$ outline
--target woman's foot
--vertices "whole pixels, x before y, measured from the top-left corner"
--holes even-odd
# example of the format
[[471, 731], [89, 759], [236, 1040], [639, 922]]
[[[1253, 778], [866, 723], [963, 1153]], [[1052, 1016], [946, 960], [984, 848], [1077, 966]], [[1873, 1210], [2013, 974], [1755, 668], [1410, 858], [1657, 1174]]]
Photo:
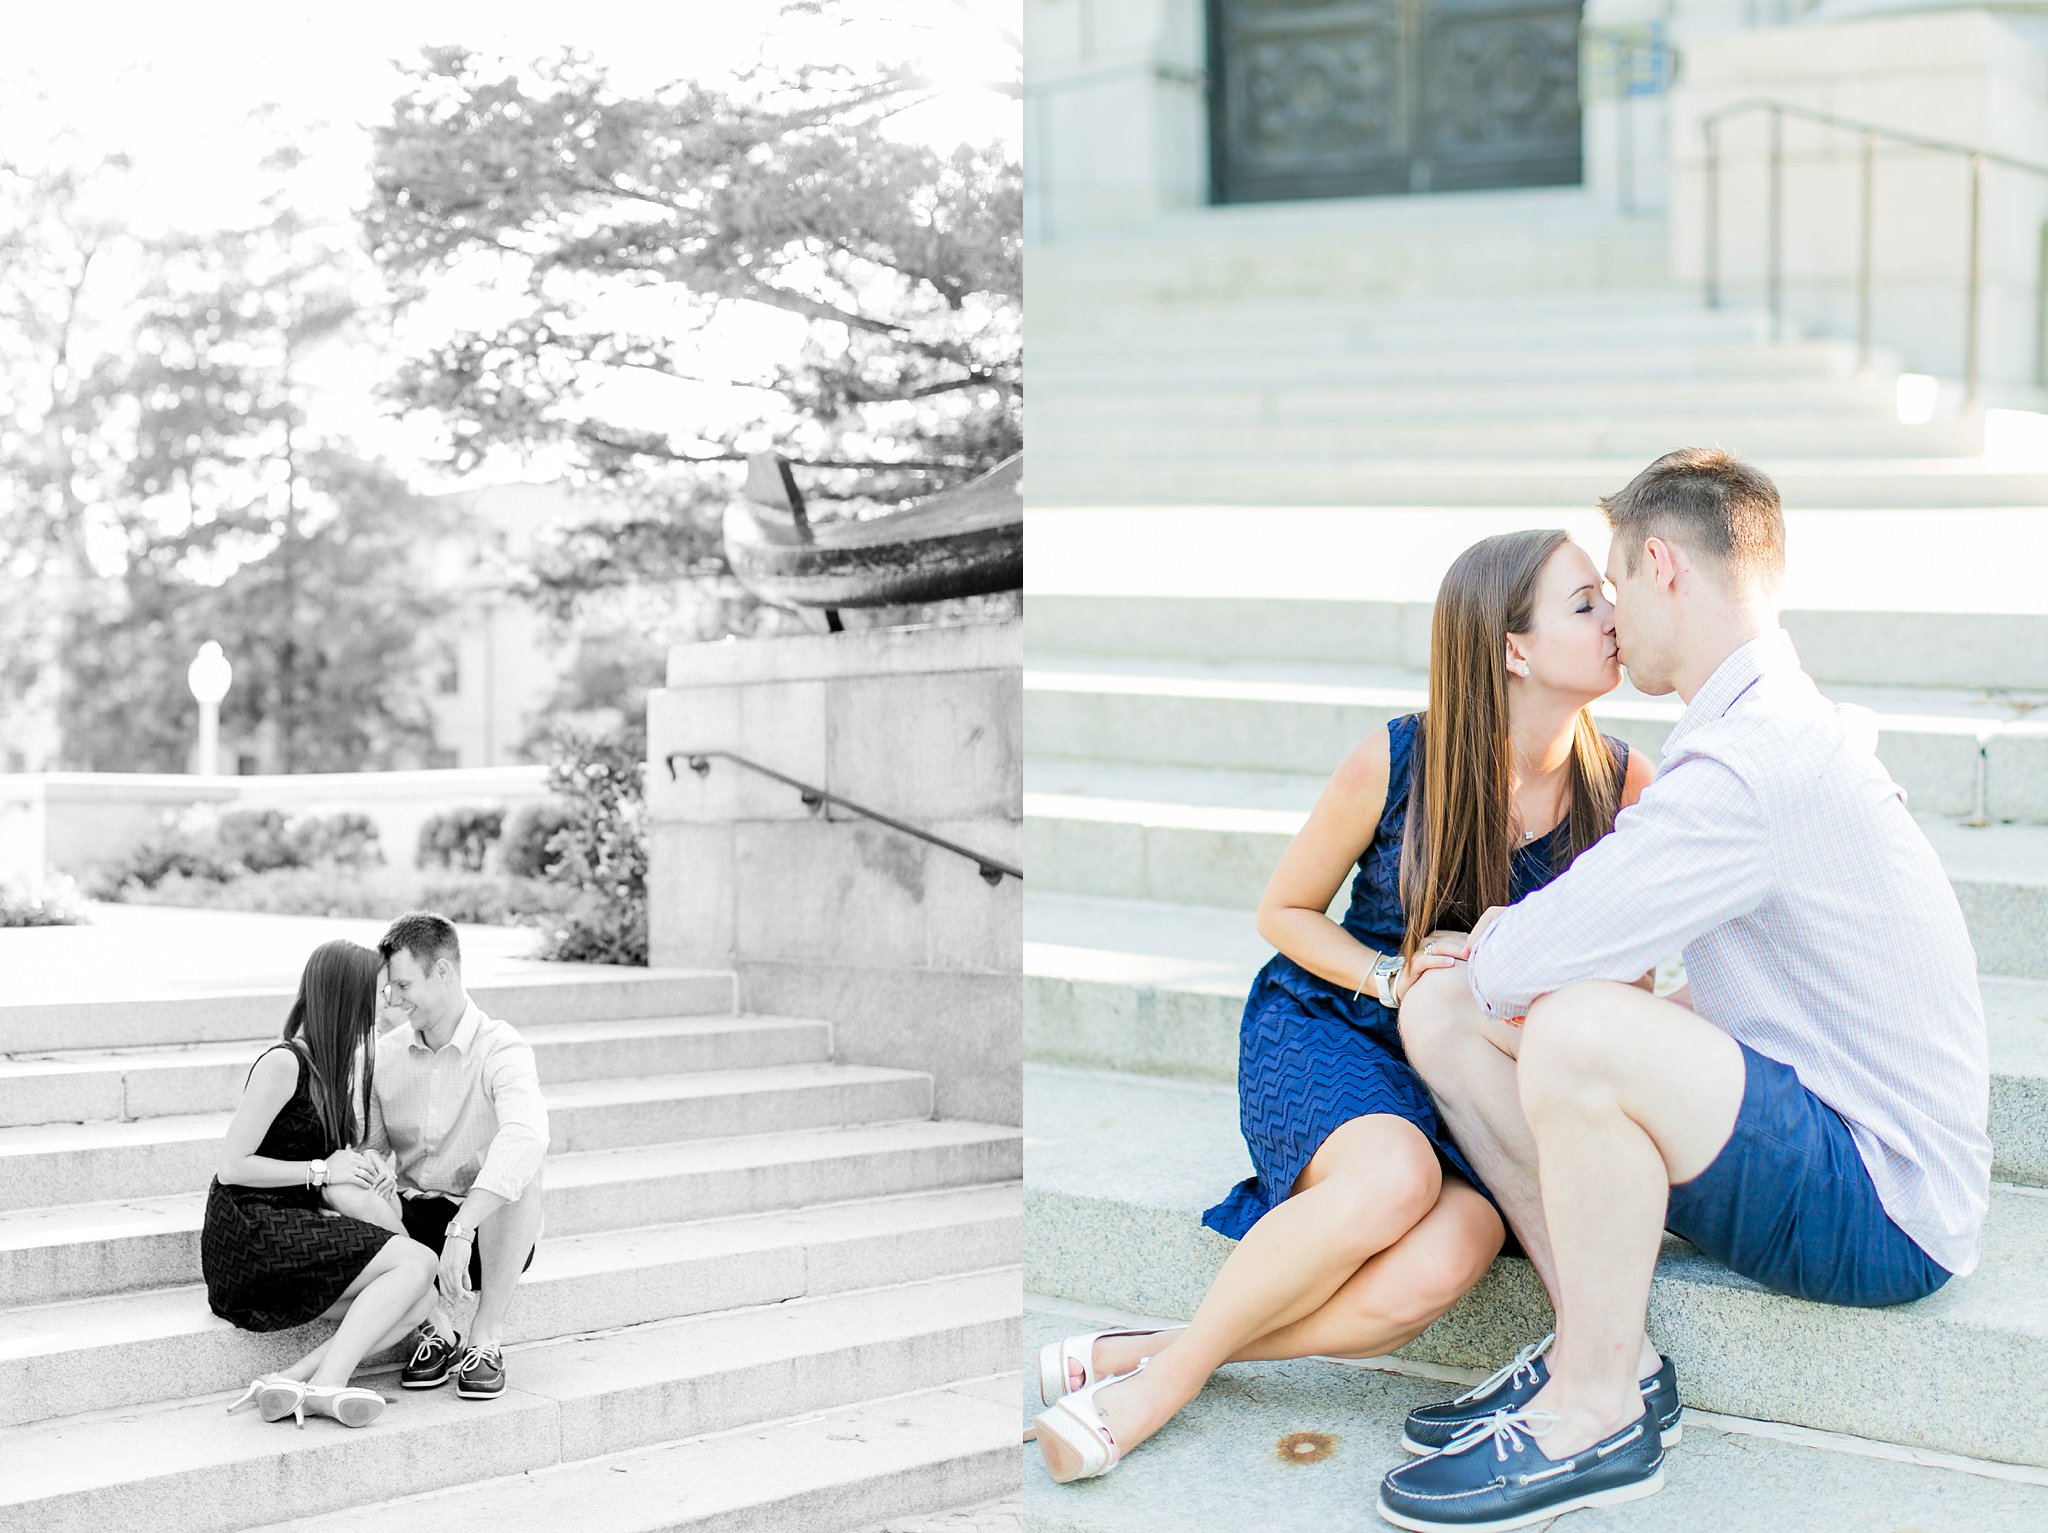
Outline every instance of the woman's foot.
[[1148, 1354], [1156, 1359], [1137, 1372], [1139, 1359], [1135, 1359], [1121, 1378], [1107, 1372], [1097, 1375], [1106, 1381], [1094, 1396], [1095, 1407], [1114, 1436], [1121, 1453], [1126, 1453], [1156, 1434], [1200, 1390], [1187, 1391], [1155, 1354]]
[[1093, 1344], [1085, 1372], [1079, 1359], [1069, 1359], [1065, 1368], [1068, 1391], [1077, 1390], [1094, 1378], [1107, 1378], [1132, 1371], [1145, 1358], [1160, 1354], [1178, 1339], [1185, 1326], [1132, 1334], [1106, 1333]]

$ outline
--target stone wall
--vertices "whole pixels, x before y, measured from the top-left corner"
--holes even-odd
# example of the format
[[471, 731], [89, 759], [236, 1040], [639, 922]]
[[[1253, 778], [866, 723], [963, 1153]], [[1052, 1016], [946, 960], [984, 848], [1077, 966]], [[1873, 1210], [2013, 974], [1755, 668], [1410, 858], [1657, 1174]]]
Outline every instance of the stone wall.
[[966, 859], [837, 808], [810, 810], [796, 791], [716, 757], [701, 777], [680, 761], [673, 781], [665, 759], [676, 750], [730, 751], [1014, 865], [1021, 857], [1021, 623], [964, 627], [887, 629], [677, 647], [671, 654], [667, 688], [651, 695], [649, 711], [650, 959], [656, 965], [734, 968], [744, 1011], [822, 1017], [834, 1025], [835, 1057], [845, 1062], [927, 1070], [936, 1077], [939, 1116], [1002, 1123], [1020, 1121], [1021, 887], [1012, 877], [990, 887]]

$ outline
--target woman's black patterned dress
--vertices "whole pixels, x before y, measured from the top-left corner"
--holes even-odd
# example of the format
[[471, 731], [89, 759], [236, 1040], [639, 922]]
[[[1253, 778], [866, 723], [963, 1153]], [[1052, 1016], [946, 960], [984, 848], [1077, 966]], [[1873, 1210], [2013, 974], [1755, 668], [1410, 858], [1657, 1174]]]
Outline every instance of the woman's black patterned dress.
[[[210, 1184], [201, 1238], [201, 1258], [211, 1311], [241, 1328], [261, 1332], [285, 1329], [314, 1320], [332, 1304], [394, 1235], [372, 1224], [324, 1210], [319, 1190], [305, 1187], [262, 1188], [224, 1185], [216, 1179]], [[255, 1154], [285, 1160], [323, 1159], [338, 1147], [329, 1142], [310, 1095], [310, 1065], [300, 1048], [282, 1043], [298, 1062], [298, 1079], [292, 1096], [276, 1115]]]

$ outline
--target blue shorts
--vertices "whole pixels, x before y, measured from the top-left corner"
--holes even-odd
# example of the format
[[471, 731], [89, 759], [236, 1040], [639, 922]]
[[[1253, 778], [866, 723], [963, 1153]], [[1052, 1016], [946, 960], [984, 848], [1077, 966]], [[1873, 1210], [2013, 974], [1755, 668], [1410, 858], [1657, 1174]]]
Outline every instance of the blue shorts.
[[1745, 1091], [1731, 1138], [1704, 1173], [1670, 1190], [1666, 1227], [1736, 1271], [1780, 1293], [1837, 1305], [1880, 1306], [1923, 1298], [1951, 1277], [1887, 1216], [1845, 1120], [1803, 1086], [1793, 1068], [1739, 1044], [1745, 1060]]

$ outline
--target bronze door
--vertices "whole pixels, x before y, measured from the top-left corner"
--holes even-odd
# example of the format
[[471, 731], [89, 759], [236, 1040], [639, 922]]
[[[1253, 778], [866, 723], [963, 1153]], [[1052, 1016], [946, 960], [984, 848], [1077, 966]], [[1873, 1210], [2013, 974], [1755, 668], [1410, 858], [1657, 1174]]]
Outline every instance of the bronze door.
[[1208, 0], [1213, 199], [1229, 202], [1578, 183], [1581, 178], [1577, 48], [1581, 0]]

